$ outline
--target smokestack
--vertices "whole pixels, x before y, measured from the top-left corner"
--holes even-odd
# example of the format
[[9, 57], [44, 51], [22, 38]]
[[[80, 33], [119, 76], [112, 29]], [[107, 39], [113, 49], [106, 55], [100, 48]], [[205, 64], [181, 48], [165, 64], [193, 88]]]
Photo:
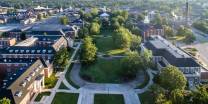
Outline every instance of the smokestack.
[[189, 17], [190, 13], [189, 9], [190, 9], [189, 5], [189, 1], [187, 0], [186, 1], [186, 8], [185, 12], [186, 20], [186, 24], [188, 27], [189, 23]]

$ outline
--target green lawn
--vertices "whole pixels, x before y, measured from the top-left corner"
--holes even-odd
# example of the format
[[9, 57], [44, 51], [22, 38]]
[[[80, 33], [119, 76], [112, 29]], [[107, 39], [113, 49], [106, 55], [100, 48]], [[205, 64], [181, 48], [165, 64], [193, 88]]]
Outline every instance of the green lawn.
[[[113, 32], [109, 31], [105, 31], [101, 32], [101, 35], [97, 36], [94, 37], [94, 38], [96, 45], [97, 49], [98, 47], [98, 52], [100, 52], [110, 55], [122, 55], [128, 52], [128, 50], [124, 49], [122, 49], [116, 48], [113, 42], [113, 37], [112, 39]], [[102, 36], [106, 36], [107, 37], [102, 37]]]
[[59, 85], [59, 89], [68, 89], [64, 83], [62, 82], [60, 86]]
[[141, 103], [142, 104], [154, 104], [154, 100], [150, 92], [148, 91], [146, 92], [145, 92], [141, 94], [138, 95], [140, 99]]
[[95, 104], [124, 104], [124, 100], [123, 95], [112, 95], [114, 94], [109, 95], [105, 94], [106, 95], [102, 94], [95, 94], [94, 103]]
[[36, 102], [40, 101], [43, 96], [50, 96], [51, 93], [49, 92], [43, 92], [39, 94], [38, 95], [35, 99], [35, 101], [38, 101]]
[[65, 93], [59, 92], [58, 94], [57, 92], [52, 102], [52, 104], [77, 104], [78, 99], [79, 95], [80, 94], [70, 93]]
[[80, 75], [85, 79], [89, 80], [93, 82], [100, 83], [118, 83], [122, 82], [119, 75], [119, 70], [120, 72], [121, 67], [120, 63], [121, 59], [117, 59], [107, 60], [99, 58], [97, 58], [97, 61], [93, 64], [89, 66], [83, 66], [81, 69]]

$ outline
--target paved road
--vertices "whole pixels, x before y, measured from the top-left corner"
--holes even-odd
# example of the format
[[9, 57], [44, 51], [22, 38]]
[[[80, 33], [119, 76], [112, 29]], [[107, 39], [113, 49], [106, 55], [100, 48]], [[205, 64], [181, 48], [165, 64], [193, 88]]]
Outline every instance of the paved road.
[[201, 44], [189, 45], [184, 46], [181, 48], [188, 48], [186, 47], [196, 48], [198, 51], [198, 57], [196, 57], [200, 60], [198, 61], [201, 61], [206, 68], [208, 68], [208, 53], [207, 55], [208, 49], [208, 43], [199, 43]]
[[208, 68], [208, 53], [207, 55], [208, 49], [208, 34], [206, 34], [196, 29], [192, 28], [192, 30], [193, 32], [196, 37], [196, 42], [190, 45], [185, 45], [181, 46], [181, 48], [192, 47], [196, 48], [198, 50], [199, 58], [198, 56], [199, 60], [203, 63], [204, 66]]
[[196, 40], [195, 44], [204, 43], [204, 42], [208, 42], [208, 34], [206, 34], [194, 28], [192, 28], [192, 31], [196, 38]]

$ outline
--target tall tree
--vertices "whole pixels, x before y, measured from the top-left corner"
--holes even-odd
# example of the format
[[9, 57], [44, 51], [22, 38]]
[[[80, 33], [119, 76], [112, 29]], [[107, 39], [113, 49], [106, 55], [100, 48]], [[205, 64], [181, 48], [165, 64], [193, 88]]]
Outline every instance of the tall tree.
[[87, 35], [84, 39], [82, 48], [81, 53], [81, 60], [83, 63], [84, 64], [89, 64], [95, 61], [96, 59], [97, 48], [96, 48], [95, 44], [92, 43], [92, 38], [88, 36]]
[[131, 47], [129, 47], [133, 50], [137, 50], [139, 47], [141, 43], [141, 37], [140, 36], [132, 35], [131, 38]]
[[69, 57], [70, 59], [69, 53], [67, 49], [68, 48], [62, 48], [55, 54], [54, 58], [54, 62], [55, 70], [58, 71], [62, 71], [68, 63], [69, 61]]
[[152, 60], [153, 54], [152, 56], [152, 51], [147, 49], [144, 49], [142, 53], [141, 51], [141, 57], [143, 61], [143, 68], [146, 69], [152, 65]]
[[127, 57], [123, 58], [122, 61], [122, 66], [121, 75], [127, 77], [127, 78], [131, 77], [135, 77], [138, 71], [143, 69], [141, 69], [142, 61], [140, 55], [139, 56], [138, 52], [134, 51], [136, 52], [130, 52]]
[[159, 77], [160, 83], [162, 87], [170, 91], [177, 89], [183, 90], [185, 88], [187, 81], [184, 75], [177, 67], [173, 66], [168, 66], [162, 69], [160, 74]]
[[92, 35], [96, 35], [100, 33], [100, 27], [101, 27], [97, 22], [93, 22], [91, 25], [90, 30], [90, 32]]
[[131, 42], [130, 36], [129, 35], [127, 31], [126, 32], [124, 28], [121, 28], [117, 30], [117, 32], [113, 35], [114, 45], [115, 43], [116, 47], [121, 48], [130, 48]]

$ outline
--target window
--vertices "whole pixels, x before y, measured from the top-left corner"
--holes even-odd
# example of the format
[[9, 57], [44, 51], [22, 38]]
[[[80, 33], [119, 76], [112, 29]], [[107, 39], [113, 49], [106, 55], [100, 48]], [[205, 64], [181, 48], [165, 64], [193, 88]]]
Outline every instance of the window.
[[30, 73], [31, 76], [35, 76], [35, 72], [34, 71]]
[[25, 87], [26, 85], [26, 81], [22, 81], [20, 84], [20, 86]]
[[44, 53], [46, 53], [46, 50], [41, 51]]
[[39, 65], [39, 68], [42, 68], [42, 65]]
[[52, 53], [52, 50], [48, 50], [48, 53]]
[[15, 53], [18, 53], [19, 51], [20, 50], [15, 50]]
[[31, 76], [27, 77], [26, 76], [26, 80], [29, 82], [31, 80]]
[[26, 50], [26, 53], [29, 53], [29, 50]]
[[22, 91], [17, 91], [15, 94], [15, 96], [21, 97], [22, 95]]
[[37, 50], [37, 53], [40, 53], [40, 50]]
[[24, 53], [24, 50], [19, 51], [22, 53]]
[[33, 53], [35, 53], [35, 50], [30, 51]]
[[13, 50], [9, 50], [9, 53], [13, 53]]

